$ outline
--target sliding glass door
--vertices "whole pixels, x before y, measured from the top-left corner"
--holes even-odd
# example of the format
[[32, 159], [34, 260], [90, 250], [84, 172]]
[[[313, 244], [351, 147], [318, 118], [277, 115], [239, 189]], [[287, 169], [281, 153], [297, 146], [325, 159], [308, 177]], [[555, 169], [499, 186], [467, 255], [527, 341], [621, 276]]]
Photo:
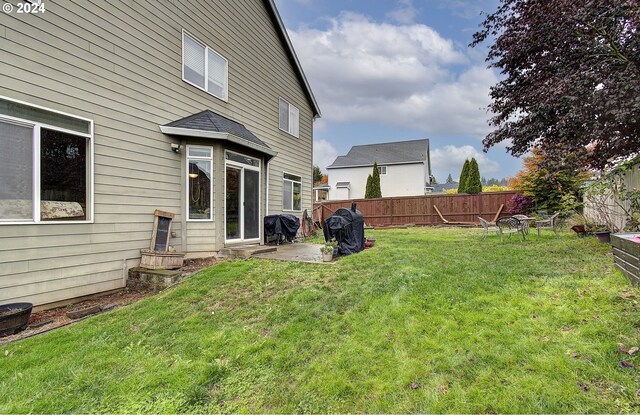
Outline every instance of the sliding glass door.
[[260, 160], [228, 151], [225, 154], [225, 233], [227, 241], [254, 241], [260, 239]]

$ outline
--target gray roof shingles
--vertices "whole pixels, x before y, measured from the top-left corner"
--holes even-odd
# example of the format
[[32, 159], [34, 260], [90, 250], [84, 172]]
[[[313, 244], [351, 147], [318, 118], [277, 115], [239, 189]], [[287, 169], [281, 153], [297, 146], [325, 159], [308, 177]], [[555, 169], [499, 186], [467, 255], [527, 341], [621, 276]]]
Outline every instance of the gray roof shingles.
[[373, 165], [375, 161], [380, 165], [419, 162], [425, 161], [427, 158], [428, 139], [416, 140], [353, 146], [345, 156], [338, 156], [334, 162], [327, 168], [333, 168], [357, 166], [366, 166]]
[[165, 126], [212, 132], [228, 133], [262, 147], [270, 148], [267, 144], [262, 141], [247, 129], [244, 125], [209, 110], [203, 111], [172, 122]]

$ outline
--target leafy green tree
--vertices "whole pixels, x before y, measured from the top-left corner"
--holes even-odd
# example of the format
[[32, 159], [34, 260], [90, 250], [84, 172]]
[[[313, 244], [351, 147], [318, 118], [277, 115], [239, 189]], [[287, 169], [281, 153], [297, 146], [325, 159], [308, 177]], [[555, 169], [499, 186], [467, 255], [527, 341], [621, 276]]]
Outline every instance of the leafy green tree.
[[323, 179], [323, 175], [319, 167], [315, 165], [313, 167], [313, 182], [315, 183]]
[[469, 172], [469, 165], [470, 163], [468, 159], [465, 161], [460, 175], [458, 187], [458, 193], [466, 193], [467, 191], [467, 183]]
[[590, 174], [582, 167], [579, 159], [569, 157], [562, 161], [558, 161], [540, 147], [535, 147], [532, 151], [532, 155], [524, 158], [523, 169], [517, 173], [510, 183], [510, 187], [521, 192], [532, 199], [534, 206], [534, 210], [545, 210], [549, 212], [561, 211], [569, 196], [576, 200], [582, 200], [582, 189], [586, 181], [590, 178]]
[[365, 193], [365, 199], [368, 199], [373, 198], [372, 193], [372, 176], [373, 175], [369, 174], [366, 182]]
[[482, 186], [481, 179], [477, 162], [475, 158], [472, 158], [469, 164], [469, 168], [466, 185], [466, 193], [473, 194], [482, 193]]
[[377, 164], [377, 162], [374, 162], [373, 170], [372, 174], [371, 195], [372, 198], [378, 198], [382, 197], [379, 172]]

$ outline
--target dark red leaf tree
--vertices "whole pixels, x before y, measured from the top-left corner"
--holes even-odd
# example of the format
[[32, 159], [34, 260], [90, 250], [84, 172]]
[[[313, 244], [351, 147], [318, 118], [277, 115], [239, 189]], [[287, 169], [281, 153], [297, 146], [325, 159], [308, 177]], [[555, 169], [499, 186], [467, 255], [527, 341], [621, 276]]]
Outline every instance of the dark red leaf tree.
[[497, 143], [508, 142], [508, 152], [515, 156], [523, 155], [537, 144], [558, 159], [570, 154], [583, 156], [586, 166], [602, 168], [616, 159], [640, 152], [640, 2], [635, 0], [502, 0], [498, 10], [486, 17], [481, 30], [474, 34], [473, 47], [485, 41], [491, 41], [487, 59], [491, 66], [501, 70], [504, 79], [490, 89], [491, 101], [489, 109], [493, 114], [489, 124], [495, 129], [484, 140], [485, 151]]

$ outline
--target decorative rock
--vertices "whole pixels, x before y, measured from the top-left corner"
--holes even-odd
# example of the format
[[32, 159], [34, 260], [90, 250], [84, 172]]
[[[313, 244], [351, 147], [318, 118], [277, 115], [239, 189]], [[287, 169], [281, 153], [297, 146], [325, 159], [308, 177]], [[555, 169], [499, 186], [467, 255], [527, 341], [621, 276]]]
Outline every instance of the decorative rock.
[[28, 327], [32, 329], [39, 328], [51, 323], [55, 320], [51, 319], [46, 319], [30, 324]]
[[95, 305], [91, 306], [74, 310], [71, 310], [66, 313], [67, 317], [71, 319], [77, 319], [90, 315], [98, 313], [103, 310], [101, 310], [101, 305]]
[[109, 304], [101, 305], [101, 311], [109, 311], [115, 308], [116, 306], [116, 304], [112, 303]]

